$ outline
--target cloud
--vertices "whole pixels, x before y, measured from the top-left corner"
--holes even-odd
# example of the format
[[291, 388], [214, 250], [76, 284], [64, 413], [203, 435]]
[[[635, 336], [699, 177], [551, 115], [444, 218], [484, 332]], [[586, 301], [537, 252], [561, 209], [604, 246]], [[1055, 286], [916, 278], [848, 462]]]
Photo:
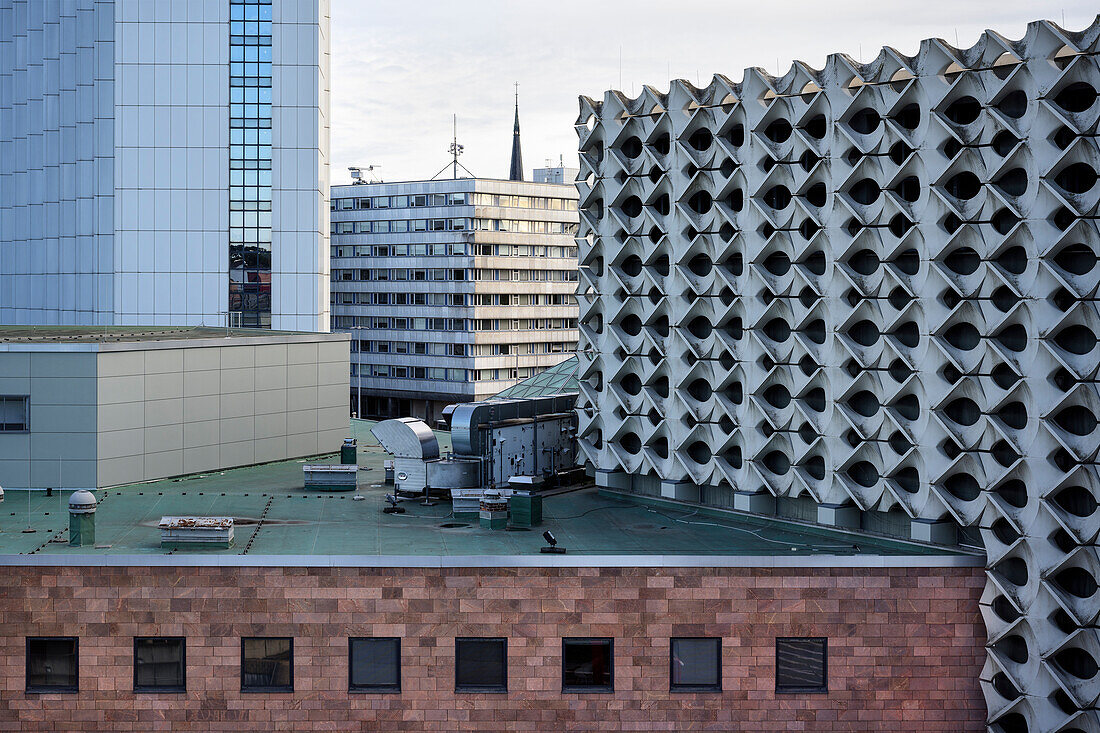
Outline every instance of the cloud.
[[783, 74], [795, 57], [820, 68], [828, 53], [843, 52], [868, 62], [884, 44], [912, 55], [921, 39], [934, 36], [969, 47], [987, 26], [1011, 38], [1021, 37], [1027, 21], [1047, 17], [1077, 31], [1092, 21], [1096, 7], [1084, 2], [1037, 2], [1030, 0], [926, 0], [922, 3], [785, 0], [765, 2], [686, 0], [559, 0], [551, 4], [526, 0], [421, 0], [414, 4], [404, 0], [332, 0], [332, 142], [333, 183], [347, 182], [346, 165], [381, 164], [385, 180], [428, 178], [447, 163], [453, 113], [458, 116], [458, 135], [466, 150], [462, 161], [480, 177], [506, 177], [511, 147], [513, 82], [519, 81], [524, 158], [528, 171], [548, 158], [575, 157], [577, 97], [582, 94], [599, 98], [611, 87], [636, 95], [644, 82], [665, 90], [671, 77], [706, 85], [715, 72], [739, 80], [744, 67], [757, 66]]

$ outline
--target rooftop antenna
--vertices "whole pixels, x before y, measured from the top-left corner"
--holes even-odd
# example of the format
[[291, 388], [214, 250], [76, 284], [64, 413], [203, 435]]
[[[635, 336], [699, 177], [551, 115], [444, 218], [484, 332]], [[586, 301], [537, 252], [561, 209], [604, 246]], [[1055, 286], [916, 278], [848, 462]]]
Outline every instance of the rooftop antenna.
[[431, 180], [434, 180], [444, 173], [447, 167], [452, 167], [452, 171], [453, 179], [458, 180], [457, 172], [460, 167], [472, 178], [477, 178], [471, 171], [458, 161], [459, 156], [464, 152], [464, 146], [457, 143], [457, 114], [453, 115], [453, 131], [452, 142], [448, 149], [452, 157], [452, 161], [433, 176]]

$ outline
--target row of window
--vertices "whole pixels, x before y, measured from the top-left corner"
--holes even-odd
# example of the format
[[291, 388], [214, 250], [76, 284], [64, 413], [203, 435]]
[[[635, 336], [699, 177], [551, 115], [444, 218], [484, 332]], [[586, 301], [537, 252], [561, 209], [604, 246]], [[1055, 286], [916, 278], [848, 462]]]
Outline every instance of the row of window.
[[[241, 692], [294, 692], [293, 637], [246, 637], [241, 639], [240, 684]], [[183, 637], [134, 637], [133, 688], [135, 692], [185, 692], [187, 688], [186, 641]], [[79, 690], [79, 649], [76, 637], [27, 637], [26, 642], [26, 692], [75, 692]], [[349, 692], [397, 693], [401, 692], [401, 639], [389, 637], [348, 638]], [[508, 691], [507, 638], [455, 638], [455, 691], [459, 693], [502, 693]], [[669, 686], [672, 692], [722, 692], [722, 639], [718, 637], [682, 637], [670, 639]], [[827, 639], [811, 637], [796, 638], [776, 637], [775, 691], [779, 693], [827, 693]], [[614, 688], [614, 640], [610, 638], [562, 638], [561, 692], [612, 692]]]
[[330, 203], [330, 209], [334, 211], [420, 207], [435, 207], [455, 205], [465, 205], [470, 201], [469, 194], [465, 192], [446, 193], [361, 197], [332, 199]]
[[480, 193], [455, 192], [445, 193], [360, 197], [332, 199], [330, 207], [333, 211], [422, 207], [433, 207], [472, 204], [478, 206], [487, 206], [572, 211], [577, 209], [577, 199], [566, 198], [538, 197]]
[[574, 246], [518, 245], [477, 244], [471, 248], [464, 242], [446, 242], [444, 243], [409, 244], [364, 245], [350, 245], [332, 246], [330, 253], [332, 257], [387, 257], [412, 255], [417, 256], [437, 256], [458, 255], [544, 257], [577, 260], [578, 248]]
[[374, 377], [392, 379], [423, 379], [454, 382], [465, 382], [470, 381], [470, 370], [438, 367], [415, 367], [351, 363], [350, 376]]
[[461, 319], [334, 315], [333, 320], [333, 327], [337, 329], [410, 330], [478, 331], [574, 329], [578, 326], [576, 318], [536, 319]]
[[469, 230], [520, 233], [555, 234], [576, 235], [578, 224], [571, 222], [556, 222], [521, 220], [450, 218], [370, 221], [349, 221], [331, 222], [329, 231], [332, 235], [355, 234], [382, 234], [395, 233], [464, 231]]
[[393, 379], [427, 379], [453, 382], [513, 380], [530, 378], [544, 371], [547, 367], [530, 367], [470, 370], [435, 367], [413, 367], [351, 363], [350, 376], [375, 377]]
[[384, 268], [339, 269], [333, 268], [330, 275], [332, 281], [367, 281], [371, 282], [400, 281], [500, 281], [523, 282], [577, 282], [579, 272], [575, 269], [563, 270], [472, 268]]
[[499, 294], [485, 293], [468, 295], [464, 293], [404, 293], [382, 292], [334, 292], [330, 293], [331, 303], [335, 304], [447, 306], [536, 306], [540, 305], [555, 306], [576, 306], [575, 296], [561, 293], [541, 294]]
[[507, 344], [457, 344], [408, 342], [402, 341], [352, 340], [350, 350], [354, 353], [386, 353], [465, 357], [475, 356], [523, 355], [572, 352], [575, 348], [575, 342], [550, 342]]

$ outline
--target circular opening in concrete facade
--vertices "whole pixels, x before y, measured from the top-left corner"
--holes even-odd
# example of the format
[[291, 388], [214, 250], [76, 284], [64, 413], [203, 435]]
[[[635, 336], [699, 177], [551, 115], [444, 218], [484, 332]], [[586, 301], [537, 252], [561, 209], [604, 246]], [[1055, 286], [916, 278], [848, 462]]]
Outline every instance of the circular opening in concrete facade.
[[1053, 497], [1054, 503], [1065, 511], [1075, 516], [1083, 518], [1089, 517], [1096, 511], [1098, 504], [1096, 498], [1084, 486], [1075, 485], [1063, 489]]
[[1079, 436], [1085, 436], [1095, 432], [1098, 422], [1096, 417], [1088, 408], [1081, 405], [1073, 405], [1063, 409], [1054, 416], [1054, 422], [1071, 434]]
[[1088, 110], [1095, 103], [1097, 96], [1097, 91], [1091, 84], [1082, 81], [1071, 83], [1054, 95], [1054, 103], [1063, 110], [1072, 113], [1080, 113]]
[[977, 196], [981, 189], [982, 184], [979, 178], [971, 171], [964, 171], [957, 174], [948, 180], [944, 187], [945, 191], [950, 195], [960, 200], [970, 200]]
[[765, 270], [778, 277], [785, 276], [791, 267], [791, 260], [787, 253], [782, 251], [776, 251], [765, 258], [762, 264]]
[[687, 449], [688, 456], [696, 463], [702, 465], [708, 464], [712, 457], [712, 452], [708, 445], [702, 441], [695, 441]]
[[849, 194], [856, 203], [863, 205], [869, 205], [875, 202], [881, 194], [881, 188], [877, 181], [869, 178], [864, 178], [853, 185], [849, 190]]
[[791, 463], [789, 457], [781, 451], [775, 450], [765, 455], [763, 459], [763, 463], [766, 469], [770, 472], [777, 475], [784, 475], [790, 471]]
[[622, 262], [621, 269], [623, 273], [629, 277], [635, 277], [641, 274], [642, 268], [642, 261], [637, 255], [631, 255]]
[[[1018, 587], [1024, 586], [1028, 583], [1029, 574], [1026, 562], [1022, 558], [1016, 557], [1011, 557], [998, 562], [993, 568], [993, 572], [1009, 583]], [[1026, 661], [1026, 657], [1022, 661]]]
[[1085, 569], [1078, 567], [1069, 567], [1055, 574], [1053, 578], [1054, 584], [1065, 592], [1079, 598], [1089, 598], [1096, 594], [1098, 587], [1096, 579]]
[[621, 378], [620, 384], [623, 390], [628, 394], [633, 396], [639, 394], [641, 391], [642, 386], [640, 378], [636, 374], [630, 373]]
[[688, 139], [688, 144], [697, 151], [705, 151], [711, 147], [713, 140], [713, 135], [709, 129], [705, 127], [701, 127], [692, 133]]
[[1097, 337], [1095, 333], [1085, 325], [1075, 324], [1061, 329], [1054, 337], [1055, 343], [1067, 352], [1078, 355], [1085, 355], [1089, 353], [1096, 347]]
[[763, 132], [764, 136], [769, 140], [775, 143], [780, 144], [789, 139], [793, 131], [791, 123], [787, 119], [780, 118], [770, 122]]
[[710, 193], [706, 191], [699, 191], [688, 199], [688, 205], [691, 210], [698, 214], [705, 214], [710, 211], [712, 204], [712, 198]]
[[980, 115], [982, 107], [979, 101], [975, 98], [971, 96], [963, 96], [953, 101], [944, 111], [944, 116], [953, 123], [959, 125], [968, 125], [974, 122]]
[[876, 484], [880, 478], [880, 474], [878, 470], [874, 465], [867, 461], [860, 461], [850, 466], [846, 473], [849, 477], [858, 484], [866, 488], [870, 488]]
[[1084, 194], [1093, 188], [1097, 181], [1097, 172], [1088, 163], [1076, 162], [1065, 167], [1055, 175], [1054, 181], [1061, 189], [1073, 194]]
[[848, 124], [851, 129], [861, 135], [869, 134], [878, 128], [881, 123], [881, 115], [874, 109], [870, 107], [866, 107], [859, 110], [850, 117]]
[[629, 159], [635, 159], [642, 153], [642, 144], [640, 138], [633, 136], [622, 142], [621, 149], [623, 155]]
[[969, 502], [978, 498], [982, 492], [976, 479], [970, 473], [957, 473], [948, 477], [944, 483], [944, 487], [951, 495], [960, 500]]

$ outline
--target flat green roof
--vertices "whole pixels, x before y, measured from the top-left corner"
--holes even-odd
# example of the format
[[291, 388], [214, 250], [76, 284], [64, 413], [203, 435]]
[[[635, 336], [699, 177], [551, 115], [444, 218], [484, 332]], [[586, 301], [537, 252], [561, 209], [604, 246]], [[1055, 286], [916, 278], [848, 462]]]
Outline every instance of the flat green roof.
[[[236, 541], [230, 549], [176, 550], [172, 555], [328, 556], [538, 556], [544, 530], [551, 530], [570, 555], [670, 555], [747, 556], [872, 555], [877, 556], [954, 555], [950, 550], [805, 526], [794, 523], [659, 503], [648, 504], [586, 488], [545, 497], [543, 525], [529, 531], [482, 530], [475, 521], [453, 519], [449, 501], [437, 500], [436, 506], [424, 507], [417, 501], [405, 501], [406, 514], [383, 514], [384, 495], [393, 488], [383, 485], [385, 454], [368, 431], [374, 422], [353, 420], [353, 435], [359, 439], [360, 501], [351, 499], [356, 492], [328, 493], [302, 489], [302, 459], [152, 482], [97, 492], [96, 547], [72, 548], [68, 546], [68, 492], [8, 492], [0, 508], [0, 555], [77, 556], [102, 555], [165, 555], [157, 525], [162, 516], [234, 516]], [[450, 450], [449, 434], [437, 433], [443, 454]], [[335, 455], [309, 463], [334, 463]]]

